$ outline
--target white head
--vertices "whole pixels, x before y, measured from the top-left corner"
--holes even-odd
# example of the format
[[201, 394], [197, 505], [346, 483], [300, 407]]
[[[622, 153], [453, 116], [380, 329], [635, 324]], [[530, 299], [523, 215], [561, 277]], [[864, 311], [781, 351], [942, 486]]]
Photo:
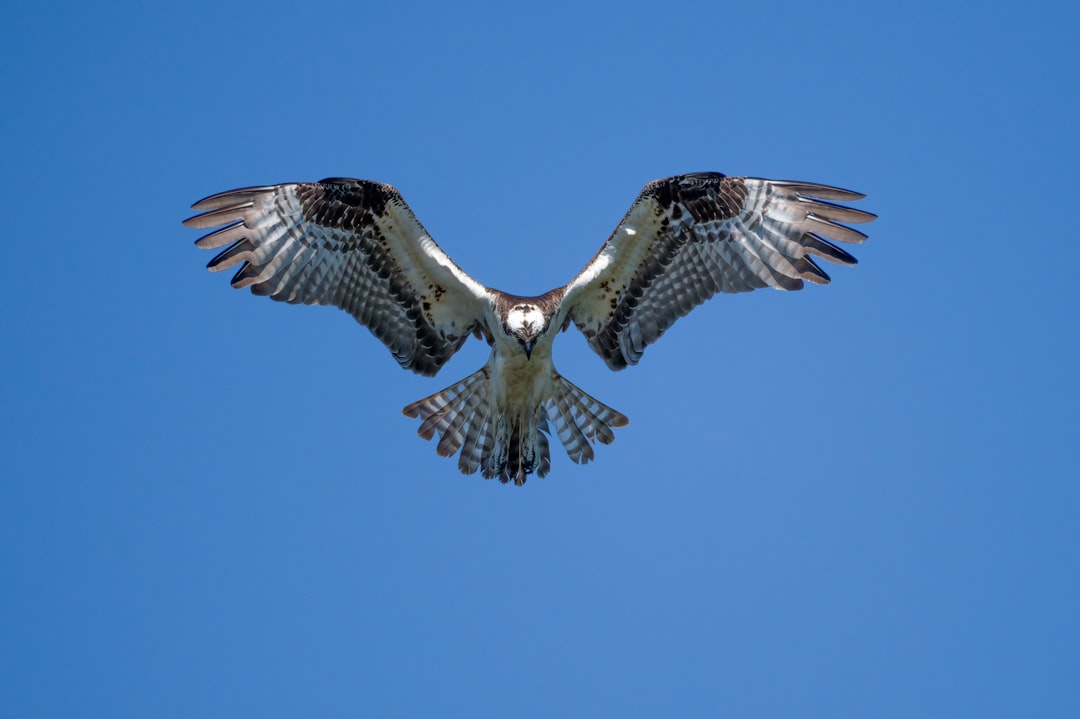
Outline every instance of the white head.
[[538, 306], [524, 303], [516, 305], [507, 313], [505, 323], [508, 334], [514, 335], [522, 346], [527, 356], [531, 356], [531, 352], [539, 335], [544, 331], [546, 322], [544, 314]]
[[544, 314], [537, 306], [528, 304], [519, 304], [511, 309], [507, 316], [506, 323], [508, 328], [514, 333], [536, 333], [544, 326]]

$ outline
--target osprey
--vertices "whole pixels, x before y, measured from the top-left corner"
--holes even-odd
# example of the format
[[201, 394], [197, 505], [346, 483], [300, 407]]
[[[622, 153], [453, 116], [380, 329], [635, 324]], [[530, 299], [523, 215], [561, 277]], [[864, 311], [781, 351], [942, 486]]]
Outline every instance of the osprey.
[[627, 417], [580, 390], [555, 370], [550, 349], [557, 333], [573, 323], [613, 371], [638, 363], [646, 349], [676, 321], [717, 292], [733, 293], [765, 288], [801, 290], [804, 280], [825, 285], [830, 279], [810, 255], [842, 265], [855, 265], [855, 258], [826, 239], [860, 244], [867, 236], [846, 224], [869, 222], [875, 215], [833, 203], [861, 199], [863, 194], [824, 185], [698, 173], [649, 182], [594, 258], [569, 284], [535, 297], [517, 296], [483, 286], [460, 269], [429, 235], [394, 187], [372, 181], [334, 178], [323, 181], [244, 188], [210, 196], [192, 206], [202, 213], [183, 221], [190, 228], [220, 228], [195, 242], [202, 249], [225, 248], [207, 266], [216, 272], [239, 265], [231, 286], [290, 303], [334, 305], [348, 312], [386, 344], [401, 366], [423, 375], [435, 375], [471, 334], [486, 340], [492, 351], [484, 367], [444, 390], [405, 406], [404, 415], [421, 420], [417, 434], [429, 440], [438, 435], [437, 453], [449, 457], [460, 451], [459, 470], [521, 485], [532, 472], [543, 478], [551, 468], [548, 435], [553, 429], [573, 462], [585, 463], [594, 458], [591, 442], [612, 443], [615, 429], [627, 425]]

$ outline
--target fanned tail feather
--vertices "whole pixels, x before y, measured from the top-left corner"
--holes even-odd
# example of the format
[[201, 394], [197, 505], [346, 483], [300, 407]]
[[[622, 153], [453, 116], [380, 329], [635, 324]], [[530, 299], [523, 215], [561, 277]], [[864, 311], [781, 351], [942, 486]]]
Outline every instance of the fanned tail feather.
[[402, 411], [406, 416], [422, 420], [417, 434], [428, 441], [439, 435], [436, 449], [440, 456], [449, 457], [460, 451], [458, 466], [463, 474], [473, 474], [479, 470], [485, 478], [522, 485], [534, 471], [540, 478], [546, 476], [551, 467], [549, 439], [550, 422], [571, 459], [577, 463], [586, 463], [594, 458], [592, 443], [596, 441], [607, 444], [614, 440], [613, 428], [625, 426], [629, 421], [625, 416], [598, 401], [558, 375], [555, 376], [555, 393], [545, 403], [535, 408], [529, 416], [513, 418], [498, 414], [489, 398], [490, 382], [489, 370], [485, 367], [443, 390], [406, 406]]
[[554, 394], [545, 404], [549, 418], [554, 425], [556, 433], [572, 462], [584, 464], [594, 459], [595, 455], [591, 445], [595, 440], [607, 445], [614, 441], [613, 428], [626, 426], [629, 422], [627, 417], [590, 396], [561, 376], [556, 374]]
[[519, 485], [525, 482], [528, 475], [534, 472], [543, 478], [550, 470], [550, 457], [546, 420], [540, 415], [539, 421], [511, 423], [507, 417], [497, 415], [489, 398], [490, 381], [489, 370], [485, 367], [446, 389], [410, 404], [402, 410], [406, 416], [422, 420], [417, 434], [428, 441], [438, 435], [437, 451], [439, 455], [449, 457], [460, 451], [458, 466], [463, 474], [472, 474], [480, 470], [485, 478], [498, 478], [503, 484], [511, 481]]
[[481, 451], [487, 440], [484, 430], [488, 425], [489, 404], [487, 400], [488, 371], [485, 367], [443, 390], [406, 406], [402, 411], [406, 416], [421, 419], [418, 435], [429, 441], [437, 434], [441, 436], [436, 449], [440, 456], [449, 457], [462, 449], [459, 465], [463, 473], [474, 473], [478, 467]]

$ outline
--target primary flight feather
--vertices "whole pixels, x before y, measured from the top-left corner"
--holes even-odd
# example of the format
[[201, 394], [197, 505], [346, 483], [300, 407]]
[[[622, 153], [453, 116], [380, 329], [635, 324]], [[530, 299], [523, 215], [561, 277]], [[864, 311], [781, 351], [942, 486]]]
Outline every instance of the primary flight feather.
[[405, 415], [422, 420], [418, 432], [425, 440], [438, 436], [437, 452], [445, 457], [459, 453], [460, 471], [522, 485], [531, 472], [543, 477], [551, 467], [548, 436], [553, 430], [574, 462], [586, 463], [594, 457], [592, 442], [610, 443], [627, 418], [576, 387], [556, 372], [551, 357], [552, 339], [572, 322], [612, 370], [636, 364], [644, 353], [677, 319], [718, 292], [733, 293], [767, 287], [800, 290], [805, 280], [825, 285], [830, 279], [812, 257], [843, 265], [855, 265], [856, 259], [829, 240], [859, 244], [867, 236], [847, 225], [872, 221], [875, 215], [835, 203], [862, 199], [859, 193], [823, 185], [699, 173], [661, 179], [647, 184], [600, 251], [569, 284], [535, 297], [520, 297], [483, 286], [460, 269], [428, 234], [394, 187], [370, 181], [339, 178], [241, 189], [210, 196], [192, 206], [201, 213], [183, 222], [191, 228], [219, 228], [195, 242], [201, 249], [223, 249], [207, 266], [214, 272], [239, 266], [231, 285], [289, 303], [334, 305], [347, 311], [385, 343], [402, 366], [424, 375], [434, 375], [472, 334], [486, 339], [493, 351], [484, 367], [444, 390], [404, 407]]

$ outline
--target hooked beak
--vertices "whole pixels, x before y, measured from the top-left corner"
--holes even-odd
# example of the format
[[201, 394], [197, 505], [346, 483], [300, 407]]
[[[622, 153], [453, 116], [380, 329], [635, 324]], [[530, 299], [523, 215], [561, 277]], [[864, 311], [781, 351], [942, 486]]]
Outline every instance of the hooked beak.
[[523, 348], [527, 358], [527, 360], [531, 360], [531, 355], [533, 348], [535, 344], [535, 340], [530, 340], [521, 342]]

